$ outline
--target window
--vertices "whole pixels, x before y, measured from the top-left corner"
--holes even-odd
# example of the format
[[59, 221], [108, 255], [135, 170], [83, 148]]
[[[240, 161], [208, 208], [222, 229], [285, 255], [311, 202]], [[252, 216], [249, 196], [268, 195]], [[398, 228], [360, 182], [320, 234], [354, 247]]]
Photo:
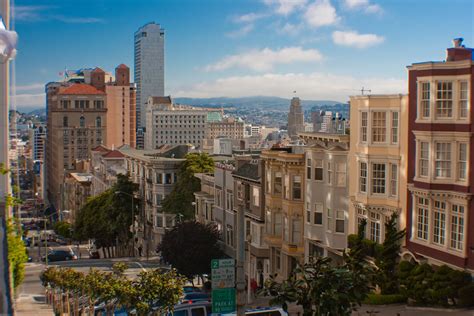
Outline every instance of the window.
[[461, 180], [466, 180], [467, 176], [467, 144], [465, 143], [461, 143], [459, 144], [458, 163], [458, 179]]
[[157, 173], [156, 176], [156, 180], [157, 184], [162, 184], [163, 182], [163, 174], [161, 173]]
[[346, 184], [346, 163], [340, 162], [338, 163], [336, 163], [336, 181], [338, 186], [345, 186]]
[[445, 241], [446, 213], [445, 215], [446, 207], [446, 202], [436, 201], [434, 203], [434, 211], [433, 213], [434, 217], [433, 240], [433, 242], [439, 244], [444, 245]]
[[274, 235], [278, 236], [282, 236], [282, 214], [280, 213], [275, 213], [274, 233]]
[[467, 118], [468, 116], [468, 82], [466, 81], [461, 81], [460, 84], [459, 106], [459, 117], [462, 118]]
[[96, 120], [96, 127], [101, 127], [102, 126], [101, 123], [101, 117], [97, 117]]
[[330, 184], [332, 183], [332, 164], [331, 162], [327, 162], [327, 174], [328, 180], [327, 178], [328, 184]]
[[61, 100], [60, 103], [61, 103], [61, 107], [64, 109], [68, 109], [70, 106], [71, 101], [69, 100]]
[[430, 83], [428, 82], [422, 82], [421, 85], [421, 109], [420, 107], [421, 113], [421, 117], [424, 118], [429, 118], [430, 116]]
[[371, 240], [377, 243], [380, 243], [380, 222], [376, 221], [370, 221], [370, 240]]
[[327, 210], [327, 230], [332, 231], [332, 211], [329, 207]]
[[362, 193], [366, 193], [367, 191], [367, 163], [365, 162], [360, 162], [360, 167], [359, 186], [359, 191]]
[[163, 219], [162, 215], [157, 215], [156, 218], [156, 227], [163, 227]]
[[276, 172], [275, 174], [274, 185], [274, 189], [273, 194], [277, 194], [281, 195], [282, 191], [282, 176], [281, 172]]
[[63, 118], [63, 127], [68, 127], [68, 117], [66, 116], [64, 117]]
[[323, 181], [323, 161], [321, 160], [315, 160], [315, 168], [314, 173], [315, 171], [314, 180], [319, 181]]
[[99, 109], [105, 108], [104, 107], [104, 101], [102, 100], [94, 100], [94, 108]]
[[372, 142], [377, 143], [381, 143], [386, 142], [386, 112], [372, 112]]
[[385, 171], [386, 164], [375, 163], [373, 164], [372, 165], [372, 193], [375, 194], [385, 194], [385, 177], [386, 169]]
[[417, 218], [417, 237], [420, 239], [426, 240], [428, 239], [428, 235], [429, 205], [429, 199], [420, 197], [419, 199], [418, 197]]
[[301, 198], [301, 176], [293, 176], [293, 185], [292, 183], [293, 189], [293, 199], [298, 200], [302, 199]]
[[308, 201], [306, 204], [306, 221], [307, 223], [311, 223], [311, 211], [310, 204]]
[[419, 170], [419, 176], [423, 177], [427, 177], [428, 176], [429, 164], [429, 143], [427, 142], [420, 142], [420, 148], [419, 146], [420, 151]]
[[452, 118], [452, 106], [453, 108], [452, 101], [453, 96], [452, 89], [453, 85], [452, 82], [442, 81], [437, 82], [437, 89], [436, 112], [436, 118]]
[[339, 210], [337, 211], [336, 212], [336, 225], [335, 229], [337, 233], [344, 233], [345, 229], [345, 216], [344, 211]]
[[280, 271], [281, 267], [281, 255], [280, 251], [275, 249], [275, 256], [276, 270], [279, 271]]
[[254, 186], [252, 188], [252, 193], [253, 205], [258, 207], [260, 204], [260, 191], [258, 187]]
[[464, 225], [464, 206], [458, 205], [452, 205], [451, 224], [451, 239], [450, 244], [451, 248], [459, 250], [463, 250]]
[[80, 127], [83, 128], [85, 127], [85, 119], [82, 115], [80, 118]]
[[318, 225], [322, 225], [323, 223], [323, 204], [319, 203], [318, 203], [316, 204], [315, 205], [314, 222], [314, 224]]
[[297, 244], [301, 243], [301, 220], [299, 219], [293, 219], [292, 222], [292, 242], [293, 244]]
[[288, 217], [286, 216], [284, 216], [283, 229], [283, 233], [284, 241], [289, 242], [289, 228]]
[[451, 143], [436, 143], [436, 151], [435, 168], [436, 174], [435, 172], [436, 177], [448, 178], [451, 177]]
[[170, 173], [166, 173], [165, 175], [165, 179], [164, 184], [171, 184], [172, 179], [172, 175]]
[[306, 166], [307, 172], [307, 179], [311, 179], [311, 159], [307, 159], [307, 168]]
[[368, 119], [368, 113], [366, 112], [361, 112], [361, 121], [360, 142], [364, 143], [367, 142], [367, 137]]
[[392, 142], [393, 144], [397, 144], [398, 142], [398, 135], [399, 117], [399, 113], [397, 112], [392, 112], [392, 129], [391, 127], [392, 134], [391, 132]]
[[392, 164], [391, 166], [390, 183], [390, 195], [393, 196], [397, 196], [398, 188], [398, 167], [396, 164]]

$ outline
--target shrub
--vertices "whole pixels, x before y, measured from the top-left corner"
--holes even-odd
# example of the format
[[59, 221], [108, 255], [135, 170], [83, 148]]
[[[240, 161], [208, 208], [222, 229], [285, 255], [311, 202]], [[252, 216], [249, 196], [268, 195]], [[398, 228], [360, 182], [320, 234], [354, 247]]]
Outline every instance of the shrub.
[[406, 296], [399, 294], [389, 294], [385, 295], [372, 293], [372, 294], [367, 295], [369, 296], [364, 300], [363, 304], [374, 305], [385, 305], [394, 304], [405, 303], [407, 299]]
[[458, 294], [458, 298], [459, 298], [458, 302], [460, 306], [466, 307], [470, 307], [474, 306], [474, 283], [471, 283], [459, 289]]

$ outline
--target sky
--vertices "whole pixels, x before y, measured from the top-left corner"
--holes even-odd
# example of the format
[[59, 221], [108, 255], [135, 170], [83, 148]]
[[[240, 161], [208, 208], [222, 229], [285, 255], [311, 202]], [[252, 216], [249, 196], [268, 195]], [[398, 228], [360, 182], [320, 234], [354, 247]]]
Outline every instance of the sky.
[[61, 80], [59, 73], [63, 71], [96, 66], [111, 72], [122, 62], [131, 67], [133, 79], [133, 34], [142, 25], [153, 21], [165, 28], [165, 93], [174, 97], [216, 97], [265, 96], [292, 97], [295, 92], [301, 99], [347, 101], [349, 96], [359, 94], [361, 88], [370, 89], [372, 94], [389, 93], [407, 93], [406, 66], [415, 62], [443, 60], [453, 38], [463, 37], [467, 47], [474, 47], [474, 1], [470, 0], [80, 0], [14, 0], [14, 26], [19, 38], [15, 68], [16, 95], [14, 99], [18, 110], [45, 107], [44, 86], [47, 82]]

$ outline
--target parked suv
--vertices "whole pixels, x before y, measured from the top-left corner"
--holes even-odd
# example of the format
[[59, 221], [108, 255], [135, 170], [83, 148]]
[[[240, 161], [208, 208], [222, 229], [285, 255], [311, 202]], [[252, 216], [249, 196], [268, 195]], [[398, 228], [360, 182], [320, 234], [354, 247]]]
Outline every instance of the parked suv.
[[[48, 260], [49, 262], [60, 261], [77, 260], [77, 257], [73, 250], [69, 248], [70, 249], [63, 249], [51, 250], [48, 254]], [[45, 261], [45, 257], [43, 255], [43, 261]]]

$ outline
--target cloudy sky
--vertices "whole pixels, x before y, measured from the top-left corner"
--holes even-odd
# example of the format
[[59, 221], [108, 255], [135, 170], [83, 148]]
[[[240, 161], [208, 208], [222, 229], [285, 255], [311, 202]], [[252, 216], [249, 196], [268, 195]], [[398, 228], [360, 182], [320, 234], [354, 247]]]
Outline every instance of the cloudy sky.
[[415, 62], [444, 59], [452, 38], [464, 37], [466, 46], [474, 46], [473, 29], [474, 1], [470, 0], [80, 0], [15, 0], [15, 27], [19, 35], [19, 44], [16, 62], [16, 104], [19, 109], [44, 107], [44, 83], [59, 80], [60, 71], [98, 66], [110, 72], [121, 62], [133, 67], [133, 33], [140, 26], [151, 21], [161, 24], [166, 33], [165, 53], [166, 93], [175, 96], [200, 97], [235, 96], [253, 96], [257, 95], [291, 97], [294, 90], [303, 99], [347, 101], [348, 96], [355, 94], [363, 87], [375, 93], [406, 93], [406, 65]]

